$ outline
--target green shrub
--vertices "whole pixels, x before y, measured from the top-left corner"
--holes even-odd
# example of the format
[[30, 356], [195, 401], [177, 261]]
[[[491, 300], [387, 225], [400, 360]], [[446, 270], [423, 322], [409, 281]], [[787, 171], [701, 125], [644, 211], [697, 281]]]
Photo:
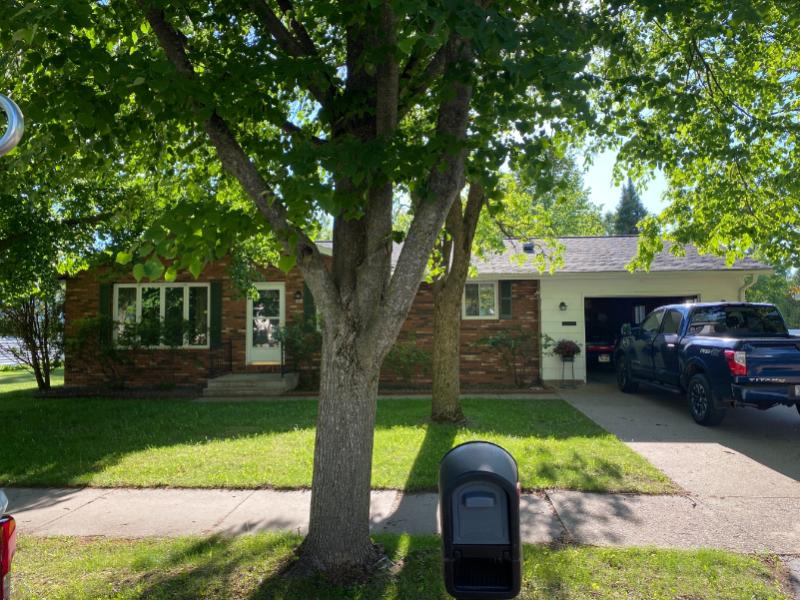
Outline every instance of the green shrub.
[[322, 344], [322, 337], [315, 318], [310, 317], [305, 319], [293, 322], [278, 330], [276, 337], [283, 345], [288, 362], [287, 366], [298, 372], [301, 380], [300, 387], [307, 389], [312, 389], [318, 387], [318, 370], [316, 366]]
[[431, 352], [417, 345], [415, 337], [411, 336], [404, 341], [396, 343], [384, 359], [383, 368], [402, 381], [410, 381], [417, 378], [431, 377]]
[[525, 365], [529, 364], [532, 359], [536, 349], [530, 334], [514, 329], [502, 329], [490, 336], [481, 339], [476, 343], [491, 347], [500, 354], [503, 362], [512, 376], [515, 387], [524, 387], [532, 382], [525, 380]]

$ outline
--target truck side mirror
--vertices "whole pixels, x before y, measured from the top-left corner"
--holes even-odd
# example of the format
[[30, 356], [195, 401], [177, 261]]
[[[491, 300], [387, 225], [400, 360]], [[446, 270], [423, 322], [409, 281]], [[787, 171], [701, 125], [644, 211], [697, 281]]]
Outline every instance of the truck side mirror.
[[630, 323], [624, 323], [621, 327], [621, 335], [624, 336], [630, 336], [632, 333], [632, 327]]
[[441, 460], [439, 474], [439, 499], [442, 530], [444, 579], [447, 592], [455, 598], [486, 599], [512, 599], [519, 594], [521, 587], [521, 549], [519, 515], [520, 492], [516, 460], [504, 449], [489, 442], [475, 441], [462, 444], [450, 450]]

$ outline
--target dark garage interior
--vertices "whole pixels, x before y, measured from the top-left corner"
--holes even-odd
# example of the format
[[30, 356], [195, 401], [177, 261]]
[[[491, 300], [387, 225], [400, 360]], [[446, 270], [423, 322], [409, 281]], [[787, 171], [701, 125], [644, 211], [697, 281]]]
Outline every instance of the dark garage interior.
[[619, 336], [621, 327], [626, 322], [634, 326], [639, 324], [649, 312], [662, 305], [696, 301], [696, 296], [660, 296], [656, 297], [606, 297], [584, 298], [587, 379], [608, 379], [608, 373], [613, 372], [613, 348]]

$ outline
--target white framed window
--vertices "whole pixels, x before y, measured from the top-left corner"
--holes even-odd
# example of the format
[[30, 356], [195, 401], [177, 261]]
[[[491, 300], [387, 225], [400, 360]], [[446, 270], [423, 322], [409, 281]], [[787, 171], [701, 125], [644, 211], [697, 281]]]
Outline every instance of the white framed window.
[[465, 284], [462, 308], [462, 315], [464, 319], [497, 319], [499, 302], [498, 297], [498, 286], [497, 282], [477, 282]]
[[114, 336], [116, 341], [127, 325], [139, 324], [138, 331], [141, 345], [151, 347], [178, 347], [209, 348], [210, 312], [210, 283], [144, 283], [142, 284], [115, 284], [113, 290], [113, 319], [115, 323]]

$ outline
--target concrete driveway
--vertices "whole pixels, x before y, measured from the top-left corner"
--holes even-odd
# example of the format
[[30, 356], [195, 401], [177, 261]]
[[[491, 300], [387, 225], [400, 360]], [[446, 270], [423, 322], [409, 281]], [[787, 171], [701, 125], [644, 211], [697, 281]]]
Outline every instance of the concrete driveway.
[[720, 427], [708, 428], [697, 425], [689, 414], [684, 397], [644, 386], [635, 394], [624, 394], [618, 391], [612, 374], [606, 374], [601, 380], [579, 388], [558, 390], [562, 397], [644, 456], [692, 495], [711, 497], [738, 497], [751, 500], [762, 499], [765, 504], [771, 504], [768, 499], [791, 499], [800, 502], [800, 415], [795, 408], [778, 407], [765, 411], [750, 409], [730, 410]]

